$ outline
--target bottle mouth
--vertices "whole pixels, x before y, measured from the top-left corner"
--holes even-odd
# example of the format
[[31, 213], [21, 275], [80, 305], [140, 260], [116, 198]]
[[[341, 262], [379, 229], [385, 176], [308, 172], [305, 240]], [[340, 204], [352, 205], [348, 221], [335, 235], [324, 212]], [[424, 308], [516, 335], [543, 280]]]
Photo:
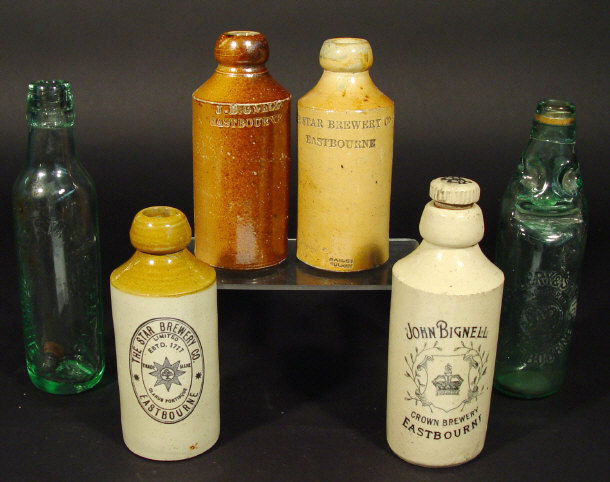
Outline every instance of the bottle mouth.
[[561, 126], [565, 126], [572, 125], [575, 120], [575, 116], [576, 112], [575, 105], [568, 101], [553, 99], [545, 99], [538, 102], [534, 118], [537, 122], [550, 125]]
[[143, 215], [148, 218], [168, 218], [175, 214], [177, 210], [175, 210], [169, 207], [163, 206], [155, 206], [142, 210]]
[[221, 69], [249, 68], [258, 71], [266, 70], [264, 66], [269, 56], [269, 47], [265, 36], [259, 32], [255, 31], [247, 31], [235, 30], [226, 32], [220, 35], [215, 44], [214, 55]]
[[178, 209], [168, 206], [153, 206], [141, 210], [134, 217], [130, 231], [130, 239], [133, 246], [140, 251], [153, 254], [168, 254], [183, 250], [190, 242], [192, 232], [186, 216]]
[[373, 65], [373, 55], [371, 47], [369, 43], [366, 39], [358, 38], [345, 37], [343, 38], [334, 38], [324, 41], [320, 51], [319, 57], [320, 65], [326, 70], [338, 72], [349, 72], [353, 73], [366, 71]]
[[69, 82], [64, 80], [55, 79], [51, 80], [38, 80], [28, 85], [26, 114], [26, 118], [28, 122], [36, 126], [43, 127], [66, 127], [72, 125], [74, 120], [73, 101], [73, 95], [71, 86]]
[[364, 45], [369, 44], [367, 40], [362, 38], [344, 37], [338, 37], [340, 38], [336, 38], [328, 39], [327, 42], [336, 44], [345, 45], [352, 45], [350, 44], [359, 45]]
[[30, 83], [28, 87], [28, 95], [34, 107], [41, 108], [48, 106], [58, 107], [62, 109], [71, 109], [73, 104], [73, 97], [70, 83], [67, 81], [54, 79], [52, 80], [40, 80]]
[[248, 31], [236, 30], [234, 31], [230, 31], [225, 34], [226, 35], [230, 37], [242, 37], [257, 36], [261, 35], [261, 33], [256, 31]]

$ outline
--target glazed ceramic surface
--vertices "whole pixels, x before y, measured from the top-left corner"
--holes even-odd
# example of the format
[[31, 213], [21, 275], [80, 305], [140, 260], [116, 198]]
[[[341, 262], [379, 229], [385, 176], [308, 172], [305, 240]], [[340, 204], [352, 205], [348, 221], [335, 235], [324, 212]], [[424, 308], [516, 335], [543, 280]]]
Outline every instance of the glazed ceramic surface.
[[111, 290], [123, 437], [128, 448], [140, 456], [156, 460], [178, 460], [193, 457], [209, 449], [218, 439], [220, 427], [216, 281], [214, 269], [198, 260], [185, 249], [191, 237], [190, 227], [183, 213], [167, 206], [144, 209], [135, 217], [130, 234], [132, 243], [137, 250], [130, 260], [115, 270], [111, 276]]
[[368, 269], [382, 264], [388, 259], [389, 245], [389, 221], [394, 119], [394, 104], [373, 84], [368, 71], [373, 61], [371, 46], [365, 39], [339, 38], [325, 41], [320, 52], [320, 63], [324, 71], [317, 85], [298, 101], [298, 213], [297, 258], [311, 266], [332, 271], [356, 271]]
[[389, 338], [387, 412], [387, 437], [390, 447], [398, 456], [411, 463], [431, 467], [443, 467], [461, 464], [477, 456], [483, 448], [489, 414], [504, 275], [482, 253], [478, 244], [483, 235], [483, 218], [481, 210], [472, 198], [456, 205], [455, 199], [444, 199], [441, 194], [435, 198], [443, 202], [432, 201], [425, 206], [420, 225], [423, 241], [415, 251], [395, 264], [393, 270]]
[[269, 51], [265, 37], [258, 32], [239, 31], [222, 34], [216, 42], [215, 57], [219, 64], [211, 78], [194, 92], [192, 101], [193, 113], [193, 162], [196, 257], [213, 266], [234, 269], [262, 268], [280, 263], [286, 256], [289, 188], [290, 128], [290, 94], [271, 77], [265, 66]]

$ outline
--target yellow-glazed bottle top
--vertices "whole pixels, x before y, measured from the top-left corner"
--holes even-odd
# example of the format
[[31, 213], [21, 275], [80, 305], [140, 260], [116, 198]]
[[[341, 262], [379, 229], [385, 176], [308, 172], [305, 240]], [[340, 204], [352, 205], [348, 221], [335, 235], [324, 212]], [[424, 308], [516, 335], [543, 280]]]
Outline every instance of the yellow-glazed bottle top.
[[217, 278], [213, 268], [196, 258], [186, 249], [191, 239], [191, 228], [185, 215], [178, 209], [166, 206], [155, 206], [141, 210], [134, 218], [130, 231], [130, 240], [136, 251], [128, 261], [113, 271], [110, 278], [111, 286], [128, 293], [143, 296], [181, 296], [201, 291], [211, 286]]
[[190, 241], [192, 233], [191, 228], [185, 215], [178, 209], [166, 206], [154, 206], [139, 211], [134, 218], [130, 231], [130, 239], [133, 246], [140, 251], [153, 254], [166, 254], [176, 252], [186, 248]]

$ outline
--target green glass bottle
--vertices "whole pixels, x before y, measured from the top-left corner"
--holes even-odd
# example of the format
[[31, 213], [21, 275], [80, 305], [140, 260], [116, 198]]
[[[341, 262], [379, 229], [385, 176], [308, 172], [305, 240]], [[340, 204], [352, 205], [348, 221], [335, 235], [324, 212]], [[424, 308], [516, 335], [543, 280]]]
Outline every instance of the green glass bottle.
[[99, 234], [95, 188], [91, 179], [75, 155], [73, 128], [74, 121], [73, 98], [70, 83], [59, 80], [44, 80], [29, 84], [26, 117], [29, 129], [28, 159], [13, 187], [13, 214], [27, 370], [36, 388], [55, 394], [73, 394], [92, 388], [101, 379], [104, 369], [103, 336], [103, 312]]
[[542, 100], [537, 105], [528, 145], [503, 197], [499, 225], [496, 263], [506, 276], [494, 386], [503, 393], [522, 398], [535, 398], [547, 396], [556, 392], [563, 382], [576, 312], [579, 281], [587, 231], [587, 208], [582, 189], [582, 179], [575, 151], [575, 106], [569, 102], [557, 100]]

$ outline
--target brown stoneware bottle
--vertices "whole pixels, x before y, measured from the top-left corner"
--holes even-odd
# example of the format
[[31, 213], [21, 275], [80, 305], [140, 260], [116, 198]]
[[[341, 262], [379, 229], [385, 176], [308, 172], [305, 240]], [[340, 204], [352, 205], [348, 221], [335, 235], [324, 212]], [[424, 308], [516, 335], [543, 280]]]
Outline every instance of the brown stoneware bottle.
[[232, 269], [251, 269], [268, 267], [279, 263], [286, 258], [289, 187], [290, 129], [290, 94], [271, 77], [265, 65], [269, 52], [267, 40], [261, 33], [249, 31], [224, 32], [217, 40], [214, 52], [218, 65], [212, 76], [193, 93], [193, 167], [194, 189], [195, 253], [200, 260], [217, 267]]

